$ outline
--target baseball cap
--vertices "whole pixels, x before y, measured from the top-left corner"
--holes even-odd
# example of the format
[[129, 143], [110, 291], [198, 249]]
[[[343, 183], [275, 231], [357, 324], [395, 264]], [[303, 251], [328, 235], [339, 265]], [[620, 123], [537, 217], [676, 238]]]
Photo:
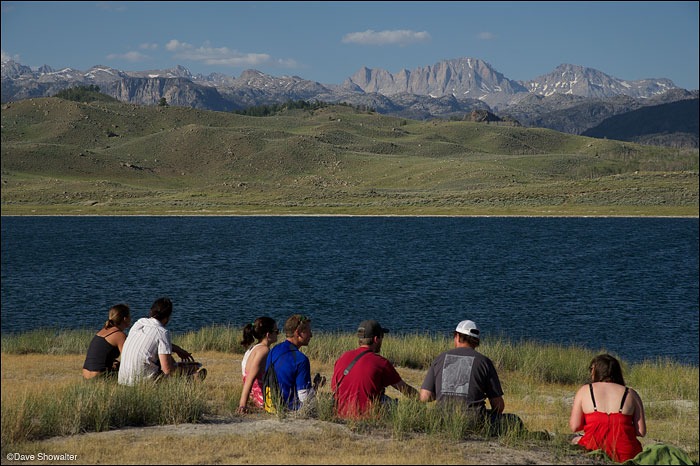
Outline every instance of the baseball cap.
[[359, 324], [357, 332], [359, 338], [372, 338], [376, 336], [381, 337], [385, 334], [389, 332], [389, 329], [384, 328], [375, 320], [365, 320]]
[[463, 334], [479, 339], [480, 337], [480, 331], [476, 323], [470, 320], [463, 320], [457, 325], [456, 330], [459, 333]]

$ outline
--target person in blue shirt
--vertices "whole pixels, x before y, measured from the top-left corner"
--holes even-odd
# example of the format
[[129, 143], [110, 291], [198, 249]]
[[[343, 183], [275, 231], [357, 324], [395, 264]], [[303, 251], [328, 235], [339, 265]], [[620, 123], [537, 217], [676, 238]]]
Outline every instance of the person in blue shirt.
[[311, 318], [296, 314], [288, 318], [285, 324], [286, 340], [272, 348], [267, 356], [266, 370], [274, 363], [278, 382], [283, 399], [287, 402], [287, 409], [294, 411], [311, 404], [319, 387], [325, 383], [325, 379], [317, 373], [312, 384], [310, 373], [310, 363], [308, 357], [298, 350], [303, 346], [307, 346], [312, 337]]

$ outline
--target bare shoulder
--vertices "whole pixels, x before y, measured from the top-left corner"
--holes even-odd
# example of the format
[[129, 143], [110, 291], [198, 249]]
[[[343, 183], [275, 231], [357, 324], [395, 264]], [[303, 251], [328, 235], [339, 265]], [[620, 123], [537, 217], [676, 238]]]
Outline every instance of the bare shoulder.
[[589, 392], [589, 385], [588, 384], [581, 386], [577, 391], [574, 398], [579, 398], [583, 396], [584, 394]]
[[126, 334], [122, 331], [116, 331], [105, 338], [110, 344], [115, 345], [118, 343], [123, 343], [126, 339]]
[[265, 356], [269, 353], [270, 349], [268, 346], [264, 345], [260, 345], [253, 349], [251, 353], [251, 356], [259, 357], [263, 357]]

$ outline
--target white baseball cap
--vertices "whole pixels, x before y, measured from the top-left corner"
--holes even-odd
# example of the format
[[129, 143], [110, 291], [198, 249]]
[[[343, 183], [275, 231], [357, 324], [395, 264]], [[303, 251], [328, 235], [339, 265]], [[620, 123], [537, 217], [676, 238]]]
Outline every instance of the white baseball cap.
[[470, 320], [463, 320], [457, 325], [456, 330], [459, 333], [467, 335], [475, 338], [480, 339], [480, 332], [479, 328], [476, 323]]

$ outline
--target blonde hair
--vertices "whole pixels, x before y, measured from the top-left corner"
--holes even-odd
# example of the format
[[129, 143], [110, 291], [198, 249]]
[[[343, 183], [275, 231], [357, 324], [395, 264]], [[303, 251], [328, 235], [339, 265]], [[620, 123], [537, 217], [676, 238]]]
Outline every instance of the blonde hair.
[[113, 306], [109, 311], [109, 316], [104, 326], [105, 330], [112, 327], [117, 327], [123, 323], [123, 321], [130, 317], [130, 309], [128, 305], [124, 303]]

